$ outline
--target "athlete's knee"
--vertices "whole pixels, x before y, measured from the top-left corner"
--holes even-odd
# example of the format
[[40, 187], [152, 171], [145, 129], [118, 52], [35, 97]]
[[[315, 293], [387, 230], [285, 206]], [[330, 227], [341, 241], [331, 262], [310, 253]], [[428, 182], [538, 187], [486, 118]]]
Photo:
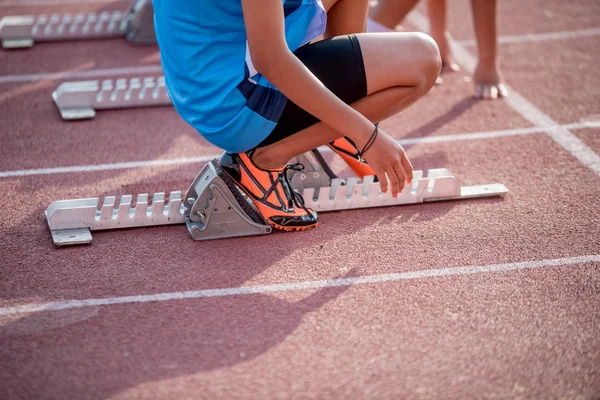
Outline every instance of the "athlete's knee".
[[422, 83], [426, 90], [428, 90], [432, 87], [439, 75], [442, 67], [442, 63], [439, 49], [437, 44], [432, 37], [424, 33], [415, 33], [414, 35], [415, 45], [418, 49], [419, 58], [418, 59], [419, 68], [423, 82]]

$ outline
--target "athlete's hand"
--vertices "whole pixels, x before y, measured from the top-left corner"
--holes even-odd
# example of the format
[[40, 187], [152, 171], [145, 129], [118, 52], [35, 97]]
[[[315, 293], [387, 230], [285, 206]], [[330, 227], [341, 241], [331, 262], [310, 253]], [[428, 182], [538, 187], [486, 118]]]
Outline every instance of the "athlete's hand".
[[411, 183], [413, 176], [413, 168], [407, 156], [403, 147], [398, 144], [395, 140], [379, 128], [378, 135], [376, 140], [363, 156], [376, 173], [381, 187], [382, 192], [386, 193], [389, 187], [394, 198], [398, 196], [402, 191], [406, 183]]
[[494, 63], [486, 63], [480, 62], [477, 67], [474, 74], [476, 97], [483, 99], [496, 99], [508, 96], [508, 91], [505, 85], [504, 85], [502, 76], [498, 69]]

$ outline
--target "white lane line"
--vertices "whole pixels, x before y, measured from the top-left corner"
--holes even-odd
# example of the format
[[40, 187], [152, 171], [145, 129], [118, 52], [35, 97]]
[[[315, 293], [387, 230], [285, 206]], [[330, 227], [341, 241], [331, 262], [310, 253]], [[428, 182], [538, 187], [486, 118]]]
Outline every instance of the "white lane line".
[[151, 167], [177, 165], [207, 162], [219, 156], [217, 155], [206, 155], [208, 156], [191, 157], [187, 157], [172, 159], [152, 160], [125, 162], [106, 164], [84, 165], [64, 167], [48, 168], [8, 171], [0, 172], [0, 178], [11, 177], [18, 177], [37, 175], [44, 175], [68, 173], [81, 172], [88, 172], [112, 170], [130, 169], [134, 168]]
[[526, 119], [536, 126], [546, 127], [545, 132], [548, 135], [557, 143], [583, 164], [600, 176], [600, 156], [576, 136], [567, 129], [557, 123], [541, 111], [513, 89], [509, 87], [510, 96], [504, 100], [511, 108], [519, 113]]
[[[185, 157], [173, 159], [148, 160], [113, 163], [59, 167], [5, 171], [0, 171], [0, 178], [21, 177], [29, 176], [101, 171], [177, 165], [200, 163], [204, 163], [219, 157], [219, 154], [208, 155], [195, 157]], [[460, 141], [479, 140], [542, 133], [551, 128], [535, 127], [522, 128], [492, 131], [455, 134], [427, 137], [398, 139], [397, 142], [404, 146], [408, 145], [427, 144]], [[588, 122], [573, 123], [562, 126], [566, 129], [573, 129], [596, 128], [600, 128], [600, 121], [592, 121]], [[319, 149], [323, 152], [327, 152], [331, 151], [329, 147], [323, 147]]]
[[[552, 139], [582, 163], [600, 176], [600, 156], [567, 129], [557, 123], [527, 100], [511, 87], [507, 85], [509, 92], [509, 96], [503, 100], [507, 105], [530, 122], [535, 126], [544, 128], [544, 132], [548, 134]], [[475, 70], [477, 61], [476, 58], [463, 47], [452, 39], [449, 40], [451, 44], [455, 58], [459, 64], [462, 64], [467, 72], [471, 73]], [[416, 11], [411, 14], [411, 20], [418, 30], [427, 31], [428, 23], [425, 17]]]
[[[91, 77], [112, 76], [121, 74], [144, 73], [162, 73], [162, 68], [159, 66], [146, 66], [144, 67], [129, 67], [109, 69], [103, 69], [84, 71], [48, 73], [30, 74], [0, 76], [0, 83], [10, 83], [43, 80], [73, 79]], [[592, 29], [546, 33], [538, 34], [514, 35], [500, 36], [498, 40], [500, 44], [534, 42], [596, 36], [600, 35], [600, 28], [594, 28]], [[476, 41], [472, 39], [455, 42], [458, 44], [467, 47], [476, 45]], [[100, 0], [94, 0], [94, 2], [105, 2]], [[74, 0], [74, 4], [81, 0]], [[107, 2], [114, 2], [114, 0], [104, 1]]]
[[[530, 42], [537, 42], [555, 40], [561, 40], [585, 37], [591, 37], [600, 35], [600, 28], [589, 29], [566, 31], [530, 34], [518, 35], [506, 35], [498, 37], [498, 43], [503, 44], [514, 44]], [[456, 43], [466, 47], [476, 46], [476, 40], [473, 39], [456, 41]]]
[[32, 6], [45, 6], [66, 5], [70, 5], [75, 4], [79, 5], [92, 4], [103, 4], [122, 3], [130, 0], [13, 0], [9, 0], [0, 3], [0, 7]]
[[76, 79], [98, 77], [107, 77], [118, 78], [122, 75], [135, 74], [157, 73], [162, 74], [163, 71], [161, 65], [150, 65], [146, 66], [140, 66], [117, 68], [111, 68], [90, 70], [78, 71], [65, 71], [54, 73], [28, 74], [16, 75], [10, 75], [0, 76], [0, 84], [25, 82], [47, 80], [72, 79]]
[[34, 304], [27, 304], [0, 308], [0, 315], [24, 314], [45, 311], [52, 311], [119, 304], [128, 304], [169, 301], [174, 300], [221, 297], [226, 296], [243, 295], [318, 289], [400, 281], [448, 276], [469, 275], [483, 273], [503, 272], [528, 269], [570, 265], [593, 262], [600, 262], [600, 254], [576, 257], [539, 260], [478, 266], [474, 266], [421, 270], [399, 273], [372, 275], [328, 280], [310, 281], [239, 287], [178, 292], [171, 292], [155, 294], [76, 300], [68, 300]]

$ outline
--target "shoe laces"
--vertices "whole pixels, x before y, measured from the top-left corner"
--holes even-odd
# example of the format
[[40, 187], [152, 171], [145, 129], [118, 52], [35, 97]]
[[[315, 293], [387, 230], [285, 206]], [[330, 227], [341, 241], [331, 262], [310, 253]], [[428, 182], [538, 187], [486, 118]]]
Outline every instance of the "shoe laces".
[[303, 209], [310, 217], [314, 221], [315, 219], [313, 215], [305, 205], [303, 197], [297, 192], [293, 188], [290, 181], [289, 181], [287, 172], [290, 170], [297, 172], [303, 172], [305, 167], [302, 163], [295, 163], [293, 164], [286, 165], [281, 173], [283, 174], [283, 178], [286, 189], [290, 194], [290, 198], [289, 200], [293, 206]]

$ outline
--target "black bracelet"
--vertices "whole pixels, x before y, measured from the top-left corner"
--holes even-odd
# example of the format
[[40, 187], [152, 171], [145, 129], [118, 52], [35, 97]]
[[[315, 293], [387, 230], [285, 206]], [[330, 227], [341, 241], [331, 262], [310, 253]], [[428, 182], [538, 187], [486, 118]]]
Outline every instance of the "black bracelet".
[[375, 123], [375, 128], [369, 140], [368, 141], [365, 145], [362, 151], [359, 152], [358, 156], [358, 160], [360, 163], [364, 163], [365, 161], [363, 157], [363, 156], [370, 148], [374, 143], [377, 137], [378, 131], [378, 124], [380, 123]]

